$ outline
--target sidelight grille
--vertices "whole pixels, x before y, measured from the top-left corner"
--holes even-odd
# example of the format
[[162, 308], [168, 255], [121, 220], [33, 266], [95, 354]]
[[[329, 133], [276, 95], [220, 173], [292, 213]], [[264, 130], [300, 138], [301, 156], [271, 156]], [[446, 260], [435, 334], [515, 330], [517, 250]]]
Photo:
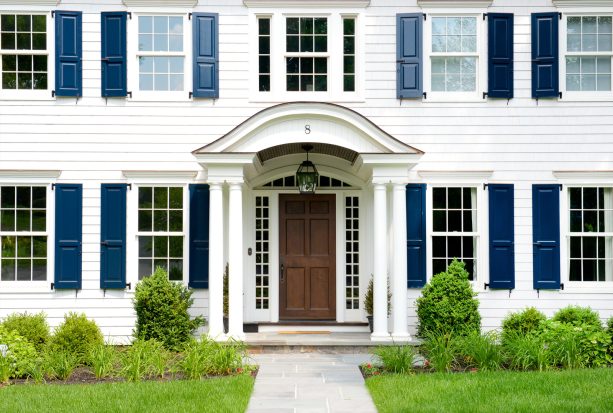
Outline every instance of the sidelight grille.
[[255, 221], [256, 246], [255, 250], [256, 268], [256, 283], [255, 287], [256, 309], [269, 309], [269, 256], [269, 226], [270, 222], [269, 213], [269, 196], [256, 196]]
[[345, 273], [346, 285], [346, 309], [359, 309], [360, 294], [359, 291], [359, 198], [355, 196], [349, 196], [345, 198], [345, 241], [346, 269]]

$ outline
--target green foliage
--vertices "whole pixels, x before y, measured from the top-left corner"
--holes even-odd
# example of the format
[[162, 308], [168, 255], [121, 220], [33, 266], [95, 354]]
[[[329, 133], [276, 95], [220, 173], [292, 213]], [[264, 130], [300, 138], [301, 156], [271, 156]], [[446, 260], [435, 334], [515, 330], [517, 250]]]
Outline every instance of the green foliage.
[[504, 341], [511, 336], [520, 335], [525, 335], [531, 332], [538, 330], [541, 322], [546, 320], [546, 316], [535, 308], [533, 307], [529, 307], [520, 312], [512, 313], [506, 316], [502, 323], [502, 340]]
[[182, 358], [179, 362], [179, 368], [188, 379], [200, 379], [205, 376], [210, 375], [219, 375], [228, 374], [239, 372], [245, 368], [244, 361], [247, 357], [246, 346], [242, 343], [234, 341], [223, 343], [212, 340], [206, 336], [202, 336], [199, 341], [193, 340], [185, 347]]
[[480, 315], [478, 309], [479, 303], [468, 279], [468, 273], [465, 269], [464, 263], [454, 260], [445, 272], [434, 275], [430, 282], [424, 287], [421, 297], [417, 299], [417, 313], [419, 321], [418, 335], [424, 337], [431, 333], [439, 333], [443, 334], [450, 333], [461, 336], [480, 331]]
[[[374, 290], [373, 279], [371, 275], [364, 298], [364, 308], [366, 313], [371, 316], [373, 315], [373, 292]], [[387, 299], [388, 317], [391, 313], [391, 301], [392, 295], [388, 278], [387, 289]]]
[[478, 332], [474, 332], [460, 339], [459, 348], [460, 354], [464, 357], [464, 361], [470, 366], [485, 371], [497, 370], [502, 366], [503, 358], [501, 347], [497, 342], [497, 336], [495, 332], [491, 332], [484, 334]]
[[450, 333], [430, 332], [427, 336], [424, 344], [424, 348], [428, 363], [427, 364], [437, 372], [450, 372], [452, 368], [459, 346], [458, 339]]
[[45, 376], [47, 369], [44, 357], [41, 356], [37, 358], [35, 362], [29, 364], [26, 369], [25, 375], [28, 380], [31, 379], [37, 384], [44, 383]]
[[107, 378], [113, 374], [117, 360], [117, 351], [113, 345], [99, 344], [91, 347], [89, 356], [89, 360], [94, 374], [97, 379]]
[[10, 331], [13, 330], [33, 344], [39, 352], [50, 338], [50, 330], [44, 313], [32, 314], [25, 312], [23, 313], [15, 313], [8, 315], [2, 324], [6, 330]]
[[553, 315], [552, 320], [567, 324], [578, 326], [583, 325], [590, 325], [599, 330], [602, 330], [602, 325], [598, 313], [588, 307], [572, 306], [568, 306], [561, 309]]
[[514, 333], [508, 333], [503, 343], [505, 354], [507, 358], [510, 369], [525, 370], [537, 370], [542, 371], [549, 368], [553, 365], [553, 360], [552, 355], [542, 336], [536, 332], [526, 334]]
[[135, 293], [134, 304], [137, 317], [135, 335], [136, 339], [143, 340], [154, 339], [160, 341], [169, 350], [180, 350], [184, 344], [188, 342], [197, 328], [205, 324], [204, 318], [199, 316], [192, 319], [188, 313], [188, 309], [193, 303], [192, 292], [182, 284], [169, 281], [166, 271], [158, 267], [152, 276], [145, 278], [137, 284]]
[[20, 378], [25, 376], [28, 366], [36, 360], [37, 356], [37, 352], [33, 344], [13, 330], [8, 330], [0, 325], [0, 344], [7, 346], [0, 351], [0, 358], [2, 358], [0, 370], [3, 370], [0, 374], [3, 380], [8, 380], [8, 378]]
[[64, 316], [64, 321], [55, 329], [55, 333], [50, 340], [50, 351], [55, 352], [68, 352], [75, 355], [78, 363], [87, 364], [91, 347], [98, 345], [103, 344], [103, 336], [95, 321], [88, 319], [83, 313], [79, 314], [71, 312]]
[[121, 355], [121, 368], [120, 375], [129, 381], [140, 381], [145, 378], [158, 377], [162, 377], [167, 369], [167, 363], [169, 359], [169, 353], [164, 347], [162, 343], [154, 339], [149, 340], [137, 340]]
[[11, 376], [12, 370], [11, 362], [8, 357], [4, 356], [0, 353], [0, 384], [4, 384], [8, 383]]
[[70, 377], [74, 370], [79, 364], [81, 360], [79, 355], [67, 349], [63, 350], [58, 348], [47, 351], [45, 355], [45, 371], [49, 378], [53, 379], [66, 380]]
[[606, 325], [607, 323], [607, 330], [609, 333], [609, 334], [613, 335], [613, 316], [608, 319]]
[[395, 345], [391, 346], [380, 346], [375, 349], [375, 354], [381, 363], [384, 370], [394, 373], [408, 373], [412, 371], [416, 353], [413, 347], [408, 345], [404, 345], [398, 346]]

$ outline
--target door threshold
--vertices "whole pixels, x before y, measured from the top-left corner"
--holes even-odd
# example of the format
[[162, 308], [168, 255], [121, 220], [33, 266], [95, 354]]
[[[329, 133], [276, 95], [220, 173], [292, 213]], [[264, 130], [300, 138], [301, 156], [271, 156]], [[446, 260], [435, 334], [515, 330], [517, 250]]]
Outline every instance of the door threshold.
[[344, 332], [348, 333], [369, 332], [369, 328], [368, 323], [360, 322], [348, 322], [340, 323], [335, 321], [307, 320], [284, 320], [277, 323], [266, 322], [262, 323], [257, 323], [257, 332], [264, 333], [278, 333], [278, 334], [290, 332], [297, 334], [303, 332], [306, 334], [311, 334], [315, 332], [322, 333], [339, 333]]

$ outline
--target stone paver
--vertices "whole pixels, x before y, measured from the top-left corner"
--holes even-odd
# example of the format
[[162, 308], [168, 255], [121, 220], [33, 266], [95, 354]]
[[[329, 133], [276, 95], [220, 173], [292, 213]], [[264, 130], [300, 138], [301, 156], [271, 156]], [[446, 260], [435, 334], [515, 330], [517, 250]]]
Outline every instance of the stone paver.
[[248, 413], [338, 413], [342, 412], [361, 413], [376, 413], [376, 409], [358, 367], [360, 363], [371, 362], [371, 356], [367, 354], [332, 354], [310, 353], [286, 353], [282, 354], [257, 354], [252, 356], [255, 363], [260, 366], [254, 389], [248, 408]]

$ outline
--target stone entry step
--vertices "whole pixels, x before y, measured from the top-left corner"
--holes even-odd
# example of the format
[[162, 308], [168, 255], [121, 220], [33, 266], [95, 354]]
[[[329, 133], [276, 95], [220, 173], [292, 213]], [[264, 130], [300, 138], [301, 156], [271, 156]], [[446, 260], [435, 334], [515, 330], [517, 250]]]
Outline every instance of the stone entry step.
[[287, 333], [298, 332], [331, 333], [369, 333], [369, 328], [368, 323], [355, 322], [349, 323], [338, 323], [334, 321], [329, 322], [321, 321], [286, 321], [288, 322], [268, 323], [257, 323], [257, 333], [284, 332], [289, 332]]

